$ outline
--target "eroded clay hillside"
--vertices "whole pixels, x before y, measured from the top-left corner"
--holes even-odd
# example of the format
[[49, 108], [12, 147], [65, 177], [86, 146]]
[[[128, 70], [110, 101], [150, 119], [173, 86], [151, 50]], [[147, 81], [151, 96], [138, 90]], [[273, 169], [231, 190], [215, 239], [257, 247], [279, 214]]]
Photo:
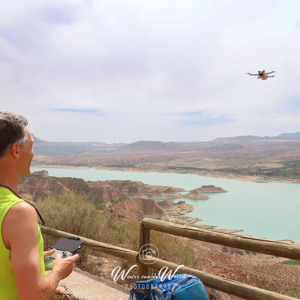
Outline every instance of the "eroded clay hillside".
[[35, 173], [24, 178], [20, 184], [19, 189], [20, 194], [26, 199], [36, 202], [36, 201], [45, 199], [48, 197], [57, 197], [62, 196], [67, 193], [74, 193], [87, 196], [87, 199], [97, 204], [108, 211], [120, 216], [131, 218], [140, 219], [146, 216], [154, 216], [166, 219], [172, 218], [170, 216], [185, 214], [193, 210], [194, 207], [182, 201], [176, 204], [166, 200], [161, 202], [157, 202], [152, 199], [166, 199], [179, 197], [178, 193], [184, 190], [166, 186], [151, 186], [141, 182], [125, 181], [115, 180], [117, 181], [101, 181], [89, 182], [76, 178], [62, 178], [52, 177], [45, 171]]
[[[23, 196], [34, 201], [45, 199], [49, 197], [61, 197], [67, 193], [88, 195], [87, 199], [96, 203], [102, 212], [110, 216], [112, 221], [108, 224], [118, 227], [118, 223], [127, 218], [127, 222], [139, 223], [131, 219], [140, 219], [146, 216], [171, 220], [173, 216], [189, 211], [193, 208], [183, 202], [175, 204], [169, 201], [155, 202], [151, 197], [158, 199], [165, 199], [181, 192], [183, 190], [157, 186], [149, 186], [140, 182], [124, 181], [105, 181], [87, 182], [81, 179], [71, 178], [57, 178], [49, 176], [47, 172], [38, 172], [24, 178], [19, 190]], [[281, 264], [285, 259], [256, 254], [250, 252], [197, 241], [190, 241], [185, 238], [175, 237], [166, 237], [159, 234], [154, 242], [159, 246], [161, 258], [220, 276], [295, 297], [300, 297], [300, 267]], [[86, 255], [86, 264], [93, 266], [88, 270], [95, 274], [111, 280], [111, 273], [114, 267], [121, 265], [126, 271], [131, 265], [127, 262], [122, 262], [111, 257], [99, 255], [99, 256]], [[138, 226], [136, 223], [134, 231], [124, 232], [123, 224], [121, 235], [125, 236], [125, 244], [121, 245], [115, 241], [103, 241], [119, 246], [131, 248], [133, 244], [138, 244]], [[238, 298], [213, 290], [209, 291], [211, 299], [232, 300]], [[190, 192], [194, 193], [210, 189], [226, 192], [213, 186], [205, 186]], [[133, 243], [126, 244], [126, 238], [132, 235], [136, 236]], [[112, 227], [106, 227], [107, 235], [111, 238], [111, 233]], [[134, 283], [129, 281], [125, 284]], [[169, 245], [173, 245], [170, 249]], [[123, 284], [125, 282], [117, 282]]]

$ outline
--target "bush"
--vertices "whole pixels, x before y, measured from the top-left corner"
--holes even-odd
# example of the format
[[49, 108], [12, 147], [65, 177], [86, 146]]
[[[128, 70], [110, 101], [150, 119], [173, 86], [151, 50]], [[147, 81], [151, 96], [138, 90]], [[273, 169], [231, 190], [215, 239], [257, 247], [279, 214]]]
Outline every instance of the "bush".
[[73, 234], [95, 239], [100, 236], [108, 221], [108, 217], [103, 213], [97, 210], [95, 204], [87, 200], [87, 196], [77, 195], [72, 193], [66, 194], [62, 197], [50, 197], [41, 202], [38, 202], [38, 206], [46, 223], [45, 225], [52, 228], [72, 233]]
[[[46, 223], [45, 226], [67, 232], [76, 235], [106, 243], [127, 248], [134, 249], [138, 247], [139, 224], [138, 221], [124, 219], [120, 220], [112, 215], [107, 214], [102, 210], [96, 209], [100, 206], [92, 202], [85, 196], [72, 193], [68, 193], [61, 197], [49, 197], [37, 203], [38, 208]], [[99, 252], [92, 251], [83, 247], [80, 251], [81, 260], [78, 266], [83, 269], [89, 271], [87, 267], [89, 254], [93, 253], [93, 255], [100, 256]], [[50, 248], [56, 238], [44, 236], [45, 249]]]

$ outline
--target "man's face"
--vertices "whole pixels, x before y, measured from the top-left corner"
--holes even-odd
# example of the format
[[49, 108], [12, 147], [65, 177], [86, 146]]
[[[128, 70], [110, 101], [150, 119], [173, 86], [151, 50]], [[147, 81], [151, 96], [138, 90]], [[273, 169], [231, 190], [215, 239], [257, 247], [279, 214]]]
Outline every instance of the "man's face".
[[30, 174], [30, 168], [31, 162], [33, 158], [34, 154], [33, 147], [34, 140], [27, 127], [25, 127], [26, 137], [27, 137], [25, 142], [23, 146], [20, 146], [20, 170], [21, 176], [25, 176]]

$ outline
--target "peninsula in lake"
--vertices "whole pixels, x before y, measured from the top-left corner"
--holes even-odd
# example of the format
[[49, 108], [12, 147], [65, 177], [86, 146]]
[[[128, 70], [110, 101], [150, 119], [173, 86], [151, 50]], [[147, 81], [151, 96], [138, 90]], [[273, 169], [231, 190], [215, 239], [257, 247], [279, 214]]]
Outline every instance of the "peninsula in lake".
[[[175, 203], [168, 201], [168, 199], [182, 198], [202, 200], [206, 200], [210, 197], [198, 191], [206, 191], [204, 193], [227, 192], [221, 188], [210, 185], [203, 186], [188, 192], [184, 189], [167, 186], [150, 185], [137, 181], [124, 180], [88, 181], [78, 178], [68, 178], [70, 177], [61, 178], [49, 176], [47, 171], [39, 171], [23, 178], [19, 187], [19, 192], [24, 198], [35, 202], [39, 200], [43, 201], [49, 197], [61, 197], [68, 193], [86, 195], [88, 200], [94, 202], [98, 208], [104, 210], [108, 213], [112, 213], [121, 217], [137, 219], [141, 219], [145, 217], [154, 217], [167, 220], [173, 220], [176, 216], [180, 216], [192, 211], [194, 209], [192, 205], [182, 201]], [[184, 222], [193, 223], [197, 221], [197, 218], [186, 218]]]

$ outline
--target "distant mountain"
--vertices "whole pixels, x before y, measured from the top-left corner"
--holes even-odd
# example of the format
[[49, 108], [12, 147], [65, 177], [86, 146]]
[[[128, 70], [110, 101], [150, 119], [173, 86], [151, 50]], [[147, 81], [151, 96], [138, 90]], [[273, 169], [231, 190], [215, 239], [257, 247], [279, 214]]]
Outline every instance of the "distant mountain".
[[124, 145], [123, 143], [115, 144], [108, 144], [101, 142], [49, 142], [38, 138], [32, 134], [35, 141], [34, 146], [35, 153], [38, 155], [58, 155], [71, 154], [94, 153], [100, 153], [111, 152]]
[[31, 134], [34, 139], [34, 143], [37, 144], [44, 143], [48, 143], [48, 142], [38, 138], [39, 137], [36, 137], [32, 132]]
[[248, 141], [259, 140], [263, 140], [264, 138], [262, 137], [250, 135], [246, 135], [248, 136], [239, 136], [233, 137], [217, 138], [212, 141]]
[[300, 140], [300, 132], [294, 133], [283, 133], [277, 136], [271, 137], [267, 136], [263, 137], [251, 135], [221, 138], [218, 138], [212, 141], [204, 142], [172, 142], [150, 141], [138, 141], [130, 144], [120, 143], [109, 144], [101, 142], [51, 142], [45, 141], [33, 135], [35, 141], [34, 150], [37, 155], [59, 155], [72, 154], [95, 153], [127, 152], [141, 152], [145, 151], [156, 152], [180, 152], [197, 150], [216, 151], [234, 151], [243, 149], [246, 143], [254, 141], [263, 141], [261, 142], [284, 140], [282, 141], [295, 140]]
[[125, 152], [128, 151], [166, 151], [170, 152], [177, 151], [184, 151], [187, 149], [181, 143], [171, 142], [166, 142], [168, 143], [157, 141], [140, 141], [133, 143], [120, 147], [117, 151]]
[[277, 136], [270, 137], [268, 136], [263, 137], [250, 135], [244, 136], [229, 137], [223, 138], [218, 138], [212, 141], [246, 141], [263, 140], [267, 140], [265, 141], [272, 140], [300, 140], [300, 132], [295, 132], [297, 133], [283, 133]]
[[295, 139], [299, 140], [300, 138], [300, 132], [295, 132], [297, 133], [283, 133], [276, 137], [279, 139], [292, 139], [297, 140]]

